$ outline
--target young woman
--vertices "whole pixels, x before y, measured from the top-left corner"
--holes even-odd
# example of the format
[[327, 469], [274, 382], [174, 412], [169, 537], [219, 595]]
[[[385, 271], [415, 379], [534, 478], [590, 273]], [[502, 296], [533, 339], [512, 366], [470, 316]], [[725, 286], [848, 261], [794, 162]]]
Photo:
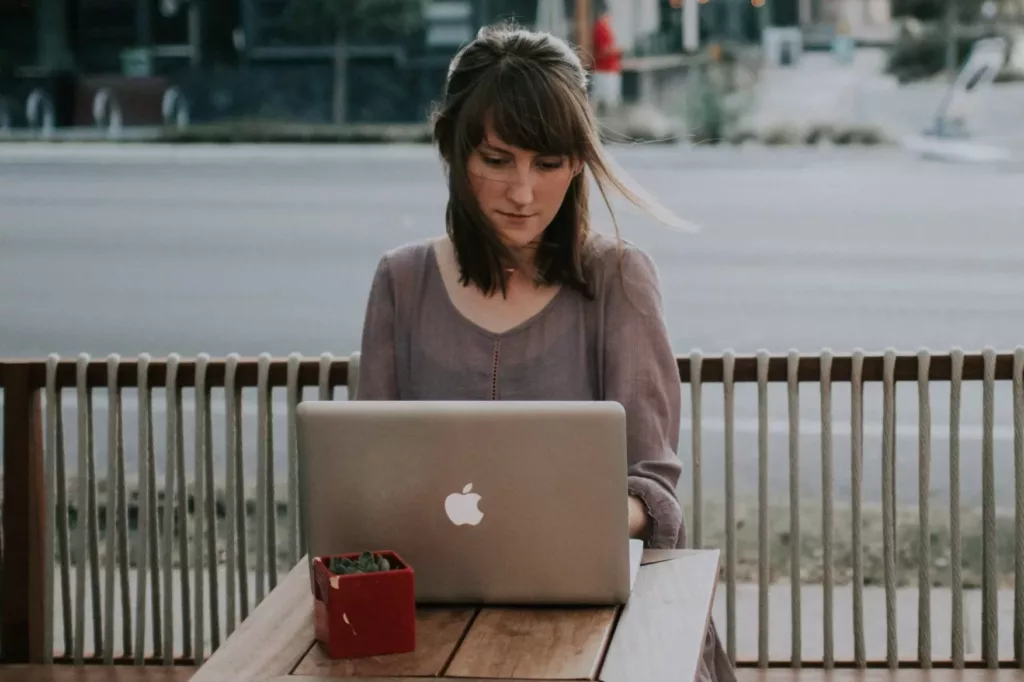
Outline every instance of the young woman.
[[[434, 121], [434, 137], [447, 172], [449, 191], [445, 236], [393, 248], [380, 259], [371, 287], [363, 330], [358, 396], [360, 400], [604, 400], [620, 402], [627, 412], [629, 534], [653, 548], [685, 547], [685, 525], [675, 491], [681, 472], [678, 448], [682, 388], [663, 316], [656, 268], [648, 255], [633, 245], [589, 231], [588, 169], [607, 201], [606, 186], [613, 185], [630, 200], [672, 223], [677, 219], [629, 189], [610, 171], [588, 102], [585, 68], [567, 44], [551, 36], [502, 25], [486, 28], [454, 58]], [[705, 647], [701, 679], [731, 681], [735, 677], [712, 625]]]

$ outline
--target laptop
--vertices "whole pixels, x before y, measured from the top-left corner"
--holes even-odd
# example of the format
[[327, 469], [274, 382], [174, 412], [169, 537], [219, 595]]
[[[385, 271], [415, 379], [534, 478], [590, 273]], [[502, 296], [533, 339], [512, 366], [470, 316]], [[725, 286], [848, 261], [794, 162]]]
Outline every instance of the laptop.
[[615, 402], [477, 401], [355, 401], [304, 401], [297, 406], [297, 436], [303, 494], [302, 514], [310, 557], [353, 552], [393, 550], [414, 569], [416, 597], [420, 604], [613, 605], [627, 602], [642, 558], [642, 542], [628, 539], [627, 471], [625, 410]]

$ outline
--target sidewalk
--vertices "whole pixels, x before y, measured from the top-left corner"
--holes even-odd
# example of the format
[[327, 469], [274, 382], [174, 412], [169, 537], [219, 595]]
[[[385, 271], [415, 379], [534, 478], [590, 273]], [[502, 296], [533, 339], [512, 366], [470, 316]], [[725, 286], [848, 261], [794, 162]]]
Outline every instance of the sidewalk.
[[[754, 109], [745, 119], [746, 126], [756, 130], [779, 126], [805, 127], [817, 124], [848, 124], [877, 126], [893, 140], [916, 135], [929, 126], [949, 87], [943, 78], [901, 85], [892, 77], [884, 73], [885, 55], [882, 50], [863, 48], [856, 51], [853, 63], [848, 65], [839, 64], [831, 53], [813, 52], [803, 54], [797, 67], [789, 68], [767, 68], [761, 72]], [[981, 94], [969, 120], [969, 127], [979, 140], [1024, 151], [1024, 83], [995, 84]]]
[[838, 124], [860, 124], [868, 122], [865, 114], [857, 105], [866, 91], [893, 91], [898, 87], [894, 79], [883, 74], [885, 55], [881, 50], [863, 50], [856, 51], [853, 63], [846, 65], [839, 63], [831, 53], [815, 52], [804, 53], [795, 67], [766, 67], [759, 74], [755, 103], [748, 122], [755, 130], [778, 125], [804, 126], [823, 123]]

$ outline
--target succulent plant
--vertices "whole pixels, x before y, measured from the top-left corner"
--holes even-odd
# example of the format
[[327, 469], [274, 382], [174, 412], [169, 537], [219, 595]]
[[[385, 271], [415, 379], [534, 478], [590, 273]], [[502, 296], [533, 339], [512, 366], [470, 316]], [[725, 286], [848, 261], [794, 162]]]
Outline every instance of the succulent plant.
[[391, 566], [387, 559], [383, 556], [364, 551], [356, 560], [346, 557], [332, 557], [329, 562], [328, 568], [332, 573], [342, 575], [378, 572], [390, 570]]

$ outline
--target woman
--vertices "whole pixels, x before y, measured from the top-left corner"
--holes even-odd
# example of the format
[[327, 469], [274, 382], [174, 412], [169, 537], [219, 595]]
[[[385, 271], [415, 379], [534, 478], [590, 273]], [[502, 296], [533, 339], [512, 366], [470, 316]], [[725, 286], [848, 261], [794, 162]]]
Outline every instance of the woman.
[[[673, 222], [672, 216], [627, 188], [610, 172], [588, 104], [585, 71], [576, 54], [563, 42], [549, 35], [502, 26], [486, 28], [452, 61], [442, 101], [434, 117], [434, 137], [447, 170], [449, 189], [445, 236], [396, 248], [382, 256], [372, 282], [362, 337], [358, 400], [611, 400], [623, 404], [627, 417], [629, 535], [654, 548], [685, 547], [685, 528], [675, 490], [682, 469], [677, 450], [680, 426], [681, 385], [662, 314], [657, 275], [652, 260], [638, 248], [589, 231], [587, 168], [603, 192], [610, 183], [636, 203]], [[708, 680], [734, 680], [732, 669], [711, 626], [705, 648], [701, 677]]]

